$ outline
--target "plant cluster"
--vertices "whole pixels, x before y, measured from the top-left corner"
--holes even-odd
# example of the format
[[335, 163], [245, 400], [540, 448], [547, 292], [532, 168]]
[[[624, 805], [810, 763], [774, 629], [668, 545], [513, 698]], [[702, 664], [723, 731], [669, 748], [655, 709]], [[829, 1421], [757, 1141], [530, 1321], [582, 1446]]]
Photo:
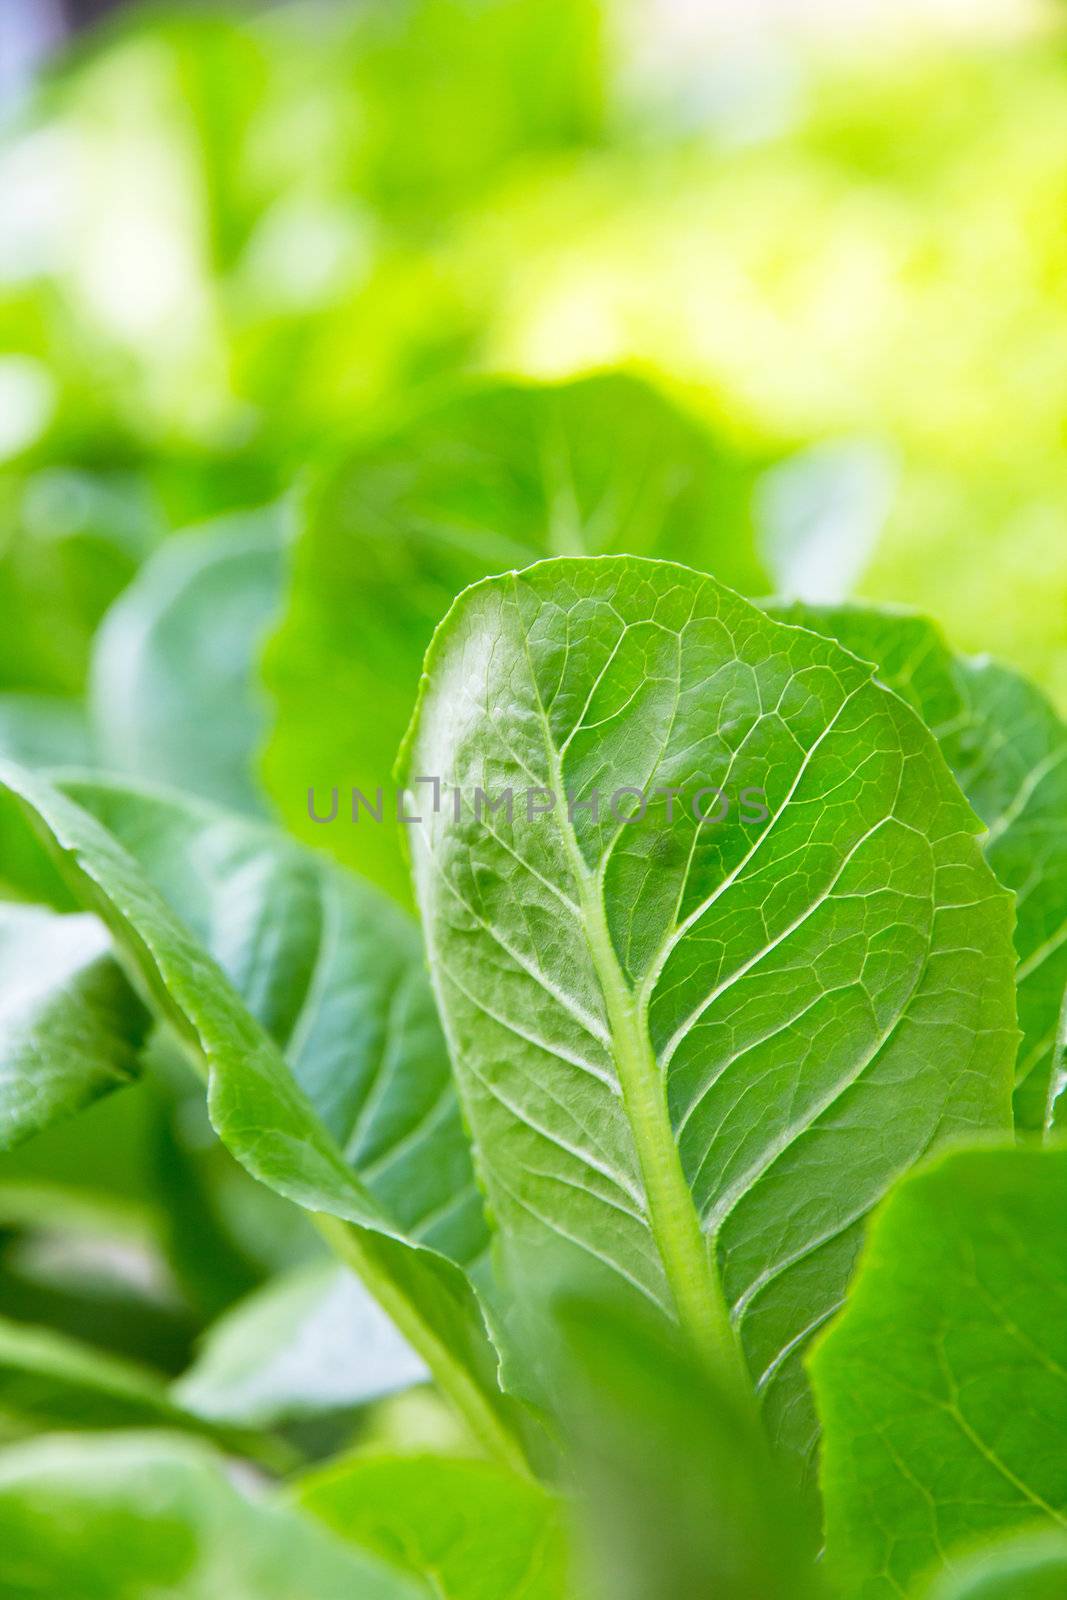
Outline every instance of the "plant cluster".
[[[635, 378], [607, 375], [557, 388], [470, 388], [331, 465], [304, 495], [290, 558], [289, 518], [269, 509], [220, 537], [171, 540], [118, 599], [95, 638], [92, 683], [99, 762], [61, 766], [8, 740], [0, 818], [0, 1121], [10, 1196], [86, 1128], [123, 1164], [120, 1107], [151, 1090], [172, 1271], [197, 1303], [221, 1312], [192, 1365], [165, 1384], [128, 1351], [55, 1330], [0, 1324], [0, 1405], [19, 1441], [0, 1454], [0, 1581], [6, 1593], [490, 1600], [831, 1597], [1054, 1597], [1067, 1585], [1067, 1177], [1064, 1012], [1067, 966], [1067, 729], [1038, 689], [1004, 666], [954, 656], [933, 624], [907, 613], [740, 598], [762, 581], [743, 528], [720, 516], [714, 455], [694, 449], [693, 425]], [[321, 829], [306, 812], [307, 790], [424, 786], [419, 825]], [[416, 1452], [358, 1429], [368, 1400], [429, 1378], [456, 1420]], [[344, 1271], [318, 1249], [242, 1299], [241, 1209], [280, 1239], [304, 1217]], [[766, 805], [717, 811], [663, 803], [631, 816], [589, 803], [593, 792], [685, 793], [758, 790]], [[281, 811], [319, 850], [255, 811], [252, 702], [262, 680], [275, 706], [264, 771]], [[458, 793], [542, 790], [560, 800], [539, 810], [448, 805]], [[259, 637], [284, 582], [287, 603], [263, 657]]]

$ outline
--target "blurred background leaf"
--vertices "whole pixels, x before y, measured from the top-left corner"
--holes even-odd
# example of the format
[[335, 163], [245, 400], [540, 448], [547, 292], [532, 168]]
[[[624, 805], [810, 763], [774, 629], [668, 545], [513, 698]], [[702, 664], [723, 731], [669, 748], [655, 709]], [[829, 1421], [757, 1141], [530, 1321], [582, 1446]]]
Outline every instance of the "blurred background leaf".
[[[264, 675], [275, 706], [274, 730], [264, 765], [268, 787], [289, 828], [358, 868], [404, 901], [410, 900], [408, 867], [392, 805], [378, 823], [353, 819], [353, 786], [378, 808], [412, 711], [427, 645], [457, 593], [485, 576], [553, 555], [629, 553], [684, 558], [749, 591], [768, 585], [754, 548], [752, 497], [757, 467], [728, 449], [695, 419], [635, 376], [612, 372], [557, 386], [481, 384], [432, 403], [381, 437], [364, 440], [324, 473], [305, 496], [285, 620], [270, 647]], [[311, 816], [310, 790], [315, 792], [315, 817], [329, 817], [331, 790], [338, 789], [338, 825], [325, 830]]]
[[[128, 5], [13, 102], [0, 152], [0, 363], [9, 527], [28, 517], [36, 535], [17, 539], [15, 588], [32, 587], [48, 546], [103, 536], [68, 621], [11, 650], [21, 687], [78, 689], [92, 619], [163, 530], [273, 498], [331, 435], [365, 432], [422, 386], [471, 371], [560, 379], [612, 364], [634, 365], [679, 392], [746, 461], [795, 457], [796, 469], [758, 497], [767, 553], [817, 529], [819, 599], [841, 599], [848, 586], [936, 614], [957, 649], [989, 649], [1027, 670], [1067, 704], [1064, 352], [1067, 311], [1059, 221], [1067, 195], [1062, 10], [1039, 0], [988, 0], [968, 18], [949, 7], [775, 7], [736, 19], [725, 4], [628, 6], [620, 0], [375, 0], [357, 9], [325, 4], [144, 10]], [[122, 518], [98, 515], [107, 496], [127, 498]]]
[[800, 1505], [793, 1499], [784, 1470], [773, 1458], [763, 1433], [685, 1345], [675, 1328], [646, 1308], [570, 1294], [557, 1307], [561, 1427], [571, 1447], [576, 1490], [585, 1528], [585, 1571], [590, 1593], [611, 1600], [676, 1600], [680, 1596], [714, 1595], [719, 1600], [813, 1600], [822, 1593]]
[[245, 1298], [212, 1325], [193, 1364], [171, 1392], [191, 1412], [208, 1419], [251, 1425], [270, 1425], [324, 1412], [345, 1411], [427, 1379], [424, 1364], [410, 1351], [358, 1279], [331, 1261], [320, 1261], [294, 1269]]
[[43, 1593], [77, 1595], [85, 1600], [134, 1600], [138, 1596], [169, 1593], [193, 1600], [302, 1600], [311, 1593], [319, 1600], [424, 1600], [431, 1592], [420, 1582], [407, 1580], [373, 1556], [329, 1537], [313, 1522], [259, 1496], [242, 1493], [226, 1475], [225, 1458], [177, 1436], [121, 1433], [108, 1437], [70, 1438], [62, 1435], [12, 1448], [0, 1460], [0, 1582], [11, 1600], [28, 1600]]
[[283, 512], [273, 507], [254, 513], [235, 514], [171, 540], [162, 546], [108, 611], [96, 635], [91, 672], [91, 713], [95, 753], [111, 770], [172, 785], [237, 810], [255, 812], [263, 809], [252, 763], [267, 724], [267, 710], [256, 680], [260, 644], [280, 605], [283, 562]]

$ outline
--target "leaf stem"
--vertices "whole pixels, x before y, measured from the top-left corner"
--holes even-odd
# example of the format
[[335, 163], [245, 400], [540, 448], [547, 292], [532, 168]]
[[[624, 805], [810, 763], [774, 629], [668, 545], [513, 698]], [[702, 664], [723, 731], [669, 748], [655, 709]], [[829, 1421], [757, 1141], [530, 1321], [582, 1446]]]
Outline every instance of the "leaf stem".
[[312, 1220], [335, 1256], [359, 1276], [408, 1343], [424, 1361], [438, 1387], [459, 1412], [474, 1438], [488, 1456], [522, 1477], [529, 1478], [533, 1475], [522, 1447], [475, 1382], [398, 1286], [378, 1266], [370, 1253], [365, 1250], [355, 1229], [342, 1219], [325, 1213], [312, 1213]]
[[[622, 1094], [645, 1188], [651, 1231], [657, 1245], [680, 1325], [728, 1389], [750, 1414], [757, 1410], [756, 1396], [741, 1346], [732, 1324], [712, 1240], [705, 1236], [683, 1168], [668, 1109], [665, 1078], [653, 1049], [647, 1023], [646, 998], [638, 999], [622, 972], [608, 927], [601, 876], [587, 865], [567, 811], [559, 831], [578, 892], [586, 941], [604, 998]], [[557, 804], [568, 807], [561, 752], [555, 742], [526, 639], [524, 648], [541, 726], [546, 759]]]
[[662, 1072], [654, 1056], [642, 1008], [623, 975], [612, 944], [599, 885], [582, 863], [579, 890], [591, 954], [603, 991], [623, 1097], [632, 1131], [646, 1192], [650, 1221], [681, 1326], [726, 1384], [749, 1404], [753, 1397], [752, 1384], [729, 1313], [711, 1243], [702, 1231], [670, 1123]]

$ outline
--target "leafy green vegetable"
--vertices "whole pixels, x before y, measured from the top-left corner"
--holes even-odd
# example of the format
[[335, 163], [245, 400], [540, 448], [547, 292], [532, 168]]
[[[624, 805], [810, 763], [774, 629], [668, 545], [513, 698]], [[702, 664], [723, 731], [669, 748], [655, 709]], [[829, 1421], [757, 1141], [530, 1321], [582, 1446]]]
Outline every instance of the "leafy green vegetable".
[[93, 724], [102, 764], [133, 776], [166, 782], [240, 810], [263, 810], [251, 768], [267, 721], [254, 675], [258, 646], [277, 610], [283, 581], [282, 512], [270, 507], [261, 513], [225, 518], [165, 543], [110, 609], [95, 637], [91, 681]]
[[394, 904], [357, 877], [313, 855], [275, 830], [178, 795], [93, 777], [63, 783], [67, 793], [107, 828], [203, 948], [217, 961], [252, 1013], [276, 1043], [323, 1125], [394, 1224], [466, 1266], [477, 1262], [486, 1248], [487, 1233], [417, 929]]
[[[645, 383], [623, 374], [606, 374], [555, 387], [488, 385], [446, 399], [380, 440], [365, 443], [319, 481], [307, 502], [285, 622], [268, 653], [265, 677], [278, 714], [264, 769], [269, 790], [290, 828], [362, 870], [403, 899], [410, 893], [399, 828], [387, 814], [382, 824], [350, 821], [352, 786], [372, 800], [387, 781], [407, 722], [430, 636], [458, 592], [484, 576], [550, 555], [595, 555], [620, 549], [653, 556], [681, 550], [743, 589], [758, 589], [765, 582], [754, 556], [749, 511], [753, 471]], [[308, 790], [316, 794], [318, 815], [328, 815], [333, 788], [341, 792], [337, 824], [325, 828], [309, 819]]]
[[816, 1350], [810, 1365], [824, 1428], [823, 1480], [828, 1558], [849, 1592], [865, 1600], [898, 1594], [935, 1562], [951, 1559], [954, 1545], [977, 1538], [1067, 1525], [1067, 1463], [1062, 1446], [1067, 1428], [1067, 1330], [1062, 1273], [1067, 1251], [1067, 1150], [991, 1149], [950, 1153], [905, 1180], [875, 1220], [847, 1309]]
[[245, 1498], [227, 1478], [222, 1458], [180, 1438], [136, 1433], [96, 1439], [54, 1438], [12, 1448], [0, 1455], [0, 1587], [11, 1600], [36, 1600], [43, 1594], [78, 1596], [80, 1600], [142, 1600], [149, 1594], [181, 1596], [183, 1600], [308, 1600], [426, 1600], [427, 1592], [368, 1555], [347, 1547], [292, 1511], [263, 1499]]
[[[569, 1243], [583, 1260], [675, 1312], [701, 1349], [736, 1378], [735, 1330], [774, 1436], [807, 1454], [815, 1436], [801, 1363], [807, 1340], [841, 1303], [867, 1215], [899, 1173], [944, 1136], [1006, 1126], [1015, 1041], [1010, 897], [997, 886], [973, 838], [975, 823], [926, 728], [858, 662], [828, 639], [775, 623], [714, 581], [667, 563], [610, 558], [551, 562], [476, 586], [460, 599], [435, 638], [404, 759], [405, 774], [439, 774], [461, 794], [410, 832], [431, 966], [481, 1176], [504, 1240], [521, 1257]], [[635, 822], [632, 794], [610, 803], [621, 787], [662, 793]], [[479, 785], [495, 803], [513, 789], [514, 808], [476, 815]]]
[[268, 1425], [319, 1412], [350, 1408], [421, 1380], [427, 1375], [423, 1364], [405, 1345], [356, 1278], [334, 1264], [323, 1261], [290, 1271], [248, 1296], [212, 1326], [193, 1365], [173, 1388], [173, 1398], [190, 1411], [205, 1418], [253, 1426]]
[[859, 656], [876, 663], [883, 682], [913, 705], [938, 737], [948, 763], [989, 832], [984, 844], [987, 858], [1001, 882], [1015, 893], [1019, 1020], [1023, 1035], [1016, 1068], [1015, 1117], [1020, 1127], [1039, 1130], [1051, 1123], [1055, 1041], [1067, 980], [1067, 728], [1043, 694], [1019, 674], [988, 660], [970, 661], [953, 656], [935, 625], [917, 616], [856, 606], [816, 607], [796, 604], [772, 609], [774, 614], [833, 636]]
[[[84, 903], [98, 912], [151, 999], [206, 1076], [210, 1119], [225, 1144], [256, 1178], [314, 1213], [346, 1263], [356, 1269], [488, 1446], [518, 1463], [514, 1414], [496, 1385], [497, 1360], [474, 1289], [464, 1270], [427, 1241], [441, 1233], [467, 1254], [485, 1241], [480, 1206], [454, 1207], [455, 1194], [427, 1215], [428, 1191], [441, 1186], [441, 1170], [420, 1161], [412, 1184], [399, 1183], [386, 1158], [398, 1152], [408, 1159], [426, 1127], [436, 1130], [451, 1095], [446, 1068], [420, 1051], [425, 1037], [416, 1028], [402, 1126], [385, 1099], [391, 1075], [378, 1076], [374, 1122], [354, 1115], [366, 1094], [369, 1062], [353, 1051], [351, 1071], [358, 1091], [336, 1071], [336, 1019], [341, 1018], [343, 1049], [351, 1048], [347, 1029], [358, 1027], [363, 999], [358, 983], [339, 983], [338, 1013], [310, 1004], [300, 1031], [288, 1041], [294, 1064], [292, 1074], [279, 1049], [139, 863], [97, 819], [43, 780], [4, 763], [0, 777], [30, 811]], [[254, 995], [253, 1004], [284, 1026], [301, 1018], [315, 951], [323, 950], [322, 990], [329, 995], [335, 951], [344, 960], [346, 937], [372, 937], [386, 958], [384, 978], [406, 1005], [410, 990], [387, 951], [382, 924], [374, 929], [349, 920], [342, 886], [334, 901], [336, 942], [319, 943], [321, 919], [312, 862], [307, 865], [303, 921], [275, 929], [287, 937], [310, 928], [315, 942], [294, 967], [291, 947], [280, 962], [257, 965], [251, 935], [260, 935], [256, 879], [272, 865], [268, 839], [252, 824], [223, 822], [215, 840], [222, 861], [232, 844], [253, 893], [246, 908], [234, 888], [219, 910], [232, 964], [242, 968], [242, 981], [275, 977]], [[205, 914], [204, 881], [175, 854], [182, 823], [163, 805], [148, 808], [138, 846], [150, 857], [153, 828], [170, 827], [161, 860], [171, 888], [176, 880], [187, 890], [189, 915]], [[428, 1063], [438, 1075], [427, 1100], [416, 1067]], [[328, 1098], [322, 1118], [316, 1114], [299, 1081]], [[125, 812], [121, 790], [108, 790], [110, 821]], [[349, 1154], [367, 1174], [359, 1180], [332, 1129], [344, 1130]], [[309, 1059], [302, 1053], [315, 1031], [321, 1031], [322, 1054]], [[362, 1142], [373, 1130], [379, 1142], [369, 1157]], [[334, 1067], [333, 1077], [319, 1076], [324, 1060]], [[385, 1208], [391, 1195], [402, 1215]], [[456, 1176], [445, 1161], [444, 1182]], [[461, 1162], [469, 1183], [466, 1149]], [[402, 1029], [410, 1023], [402, 1003]]]
[[300, 1509], [324, 1522], [333, 1532], [414, 1576], [425, 1574], [438, 1600], [562, 1600], [571, 1592], [567, 1578], [569, 1559], [563, 1508], [547, 1491], [485, 1462], [417, 1455], [396, 1459], [371, 1456], [339, 1460], [298, 1483], [294, 1496]]
[[[0, 1593], [68, 1600], [860, 1600], [1060, 1600], [1066, 1594], [1064, 1124], [1067, 1113], [1067, 496], [1064, 257], [1067, 26], [1050, 22], [991, 30], [878, 29], [724, 54], [715, 8], [609, 0], [393, 0], [241, 7], [126, 6], [39, 72], [4, 54], [0, 174], [0, 757], [25, 802], [0, 791]], [[1029, 666], [1060, 712], [1007, 669], [955, 657], [921, 617], [805, 609], [774, 625], [718, 584], [748, 595], [890, 596], [931, 607], [958, 644]], [[806, 1357], [843, 1303], [823, 1359], [830, 1542], [810, 1471], [820, 1428]], [[404, 780], [427, 824], [397, 821], [391, 769], [439, 626]], [[978, 1141], [938, 1182], [914, 1162], [960, 1134]], [[51, 4], [62, 34], [103, 0]], [[430, 945], [411, 919], [413, 852]], [[51, 1439], [4, 1457], [28, 1431]]]
[[129, 1083], [139, 1074], [137, 1055], [149, 1019], [113, 960], [106, 930], [92, 915], [58, 915], [43, 908], [0, 902], [0, 1150], [7, 1150], [61, 1118], [71, 1115], [101, 1096]]

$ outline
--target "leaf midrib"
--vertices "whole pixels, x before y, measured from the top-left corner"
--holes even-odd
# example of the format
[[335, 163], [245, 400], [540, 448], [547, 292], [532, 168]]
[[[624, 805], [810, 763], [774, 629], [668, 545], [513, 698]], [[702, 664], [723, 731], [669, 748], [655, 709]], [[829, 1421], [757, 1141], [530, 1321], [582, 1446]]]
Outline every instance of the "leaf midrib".
[[[568, 814], [559, 816], [560, 836], [578, 892], [581, 925], [604, 1000], [609, 1028], [609, 1043], [644, 1185], [649, 1227], [658, 1251], [680, 1324], [734, 1390], [750, 1395], [751, 1383], [730, 1316], [711, 1243], [705, 1237], [683, 1169], [670, 1120], [664, 1081], [652, 1046], [645, 997], [638, 998], [625, 979], [607, 925], [601, 871], [591, 872], [585, 861]], [[518, 623], [552, 786], [558, 801], [566, 799], [561, 759], [553, 737], [520, 616]]]

